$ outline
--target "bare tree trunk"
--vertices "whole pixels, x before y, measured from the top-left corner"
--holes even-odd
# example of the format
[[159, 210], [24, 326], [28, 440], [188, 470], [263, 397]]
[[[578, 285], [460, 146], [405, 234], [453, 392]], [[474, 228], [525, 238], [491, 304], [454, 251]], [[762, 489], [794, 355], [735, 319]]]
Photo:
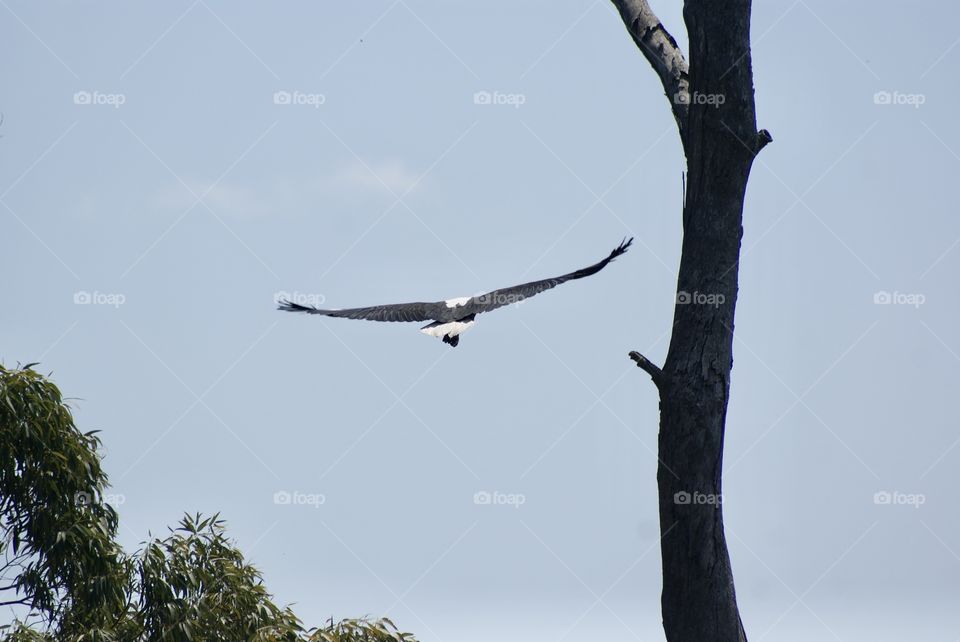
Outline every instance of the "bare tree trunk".
[[724, 433], [732, 364], [732, 348], [744, 195], [754, 156], [772, 139], [765, 130], [757, 132], [749, 37], [751, 0], [685, 0], [683, 13], [690, 44], [689, 66], [675, 41], [644, 0], [613, 0], [631, 36], [660, 78], [669, 99], [687, 159], [687, 187], [683, 212], [683, 239], [673, 331], [663, 370], [635, 351], [629, 354], [652, 378], [660, 393], [660, 422], [658, 479], [663, 577], [662, 610], [664, 628], [668, 642], [746, 641], [737, 606], [733, 578], [722, 522], [721, 479]]

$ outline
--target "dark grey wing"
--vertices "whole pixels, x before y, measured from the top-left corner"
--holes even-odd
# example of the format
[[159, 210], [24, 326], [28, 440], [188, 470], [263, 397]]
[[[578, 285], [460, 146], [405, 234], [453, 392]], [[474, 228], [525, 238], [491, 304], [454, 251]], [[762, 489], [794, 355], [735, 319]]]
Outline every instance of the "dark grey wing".
[[487, 312], [511, 304], [517, 303], [568, 281], [583, 278], [597, 273], [619, 256], [625, 253], [632, 243], [633, 238], [626, 239], [605, 258], [597, 263], [573, 272], [560, 276], [527, 283], [511, 287], [495, 290], [472, 298], [463, 306], [472, 313], [478, 313]]
[[279, 310], [353, 319], [359, 319], [386, 322], [408, 322], [434, 320], [437, 314], [441, 314], [446, 307], [443, 303], [429, 303], [421, 302], [375, 306], [349, 309], [321, 309], [311, 306], [306, 306], [281, 299], [278, 303]]

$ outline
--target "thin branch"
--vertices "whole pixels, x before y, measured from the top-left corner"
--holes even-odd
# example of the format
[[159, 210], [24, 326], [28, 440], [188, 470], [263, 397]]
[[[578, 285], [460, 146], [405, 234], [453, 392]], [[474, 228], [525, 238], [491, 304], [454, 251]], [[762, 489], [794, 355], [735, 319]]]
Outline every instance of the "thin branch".
[[660, 388], [663, 381], [663, 373], [661, 369], [640, 353], [636, 351], [631, 351], [628, 355], [634, 362], [650, 376], [654, 384], [659, 388]]
[[686, 139], [686, 125], [690, 99], [688, 87], [688, 64], [678, 44], [651, 9], [647, 0], [612, 0], [636, 45], [658, 75], [668, 98], [682, 139]]

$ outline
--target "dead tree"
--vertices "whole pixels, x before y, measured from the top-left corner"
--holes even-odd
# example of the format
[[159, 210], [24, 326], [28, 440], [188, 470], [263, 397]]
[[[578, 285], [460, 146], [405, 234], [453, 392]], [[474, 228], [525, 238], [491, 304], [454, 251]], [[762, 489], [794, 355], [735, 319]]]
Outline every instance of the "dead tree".
[[733, 334], [745, 190], [754, 157], [772, 139], [766, 130], [757, 131], [749, 35], [751, 0], [684, 0], [683, 15], [689, 38], [689, 64], [676, 42], [644, 0], [613, 0], [631, 37], [659, 77], [676, 120], [687, 163], [686, 187], [682, 213], [683, 236], [672, 337], [662, 370], [637, 351], [629, 355], [652, 379], [660, 394], [658, 487], [663, 583], [661, 602], [664, 631], [669, 642], [732, 642], [746, 640], [735, 597], [734, 582], [723, 528], [721, 499], [721, 476], [725, 423], [731, 380]]

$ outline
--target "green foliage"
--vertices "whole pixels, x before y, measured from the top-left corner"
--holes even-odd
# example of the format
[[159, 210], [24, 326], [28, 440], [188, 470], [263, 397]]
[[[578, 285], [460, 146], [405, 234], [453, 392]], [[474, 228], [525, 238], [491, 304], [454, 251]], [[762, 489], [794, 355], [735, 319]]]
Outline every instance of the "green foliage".
[[134, 618], [142, 629], [141, 639], [181, 642], [198, 639], [221, 642], [297, 640], [302, 629], [298, 620], [290, 610], [277, 608], [263, 585], [260, 573], [244, 560], [241, 552], [226, 538], [223, 523], [217, 516], [207, 518], [187, 515], [166, 539], [148, 542], [137, 556], [137, 591], [139, 600]]
[[378, 620], [354, 619], [346, 619], [336, 623], [331, 620], [326, 627], [313, 631], [306, 640], [310, 642], [417, 642], [411, 633], [399, 632], [393, 622], [385, 617]]
[[0, 568], [0, 603], [23, 605], [35, 621], [31, 626], [21, 621], [0, 629], [3, 642], [417, 642], [411, 634], [399, 632], [391, 620], [347, 619], [307, 631], [290, 609], [275, 605], [257, 569], [245, 561], [241, 551], [228, 539], [220, 516], [187, 515], [165, 538], [149, 540], [132, 556], [125, 555], [115, 541], [117, 514], [102, 501], [108, 478], [100, 467], [99, 440], [94, 433], [80, 433], [56, 386], [29, 366], [12, 371], [0, 366], [0, 554], [5, 565]]
[[94, 432], [79, 432], [57, 386], [27, 366], [13, 371], [0, 366], [0, 560], [0, 603], [20, 604], [56, 620], [78, 626], [104, 617], [123, 601], [124, 567], [121, 561], [121, 551], [114, 541], [117, 525], [116, 512], [101, 500], [107, 481], [97, 450], [100, 443]]
[[37, 631], [21, 623], [17, 623], [13, 628], [13, 630], [3, 638], [3, 642], [56, 642], [50, 634]]

